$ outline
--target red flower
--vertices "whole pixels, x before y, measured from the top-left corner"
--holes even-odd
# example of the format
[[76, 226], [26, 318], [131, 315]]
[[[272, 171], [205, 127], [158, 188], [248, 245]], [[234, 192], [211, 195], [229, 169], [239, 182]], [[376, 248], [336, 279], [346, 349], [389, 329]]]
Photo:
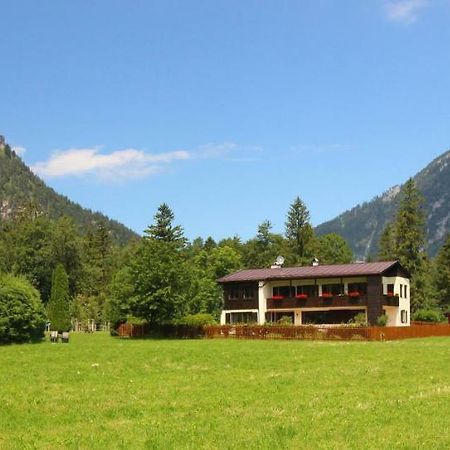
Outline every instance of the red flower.
[[333, 294], [328, 292], [323, 292], [322, 295], [323, 298], [329, 298], [333, 297]]
[[361, 294], [357, 291], [351, 291], [353, 292], [349, 292], [348, 295], [349, 297], [353, 297], [353, 298], [361, 296], [359, 295]]
[[392, 297], [394, 296], [394, 292], [390, 291], [388, 291], [387, 294], [387, 296]]
[[308, 295], [307, 294], [299, 293], [301, 294], [297, 294], [295, 297], [299, 299], [307, 299], [308, 297]]
[[280, 295], [276, 295], [272, 296], [272, 299], [275, 300], [279, 300], [284, 299], [284, 296]]

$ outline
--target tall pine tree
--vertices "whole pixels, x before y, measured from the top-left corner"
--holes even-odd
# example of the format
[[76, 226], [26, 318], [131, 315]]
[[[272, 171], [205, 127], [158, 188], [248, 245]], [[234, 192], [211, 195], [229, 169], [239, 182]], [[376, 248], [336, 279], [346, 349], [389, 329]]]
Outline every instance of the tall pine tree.
[[440, 304], [446, 311], [450, 312], [450, 233], [448, 233], [447, 237], [435, 260], [435, 265], [434, 282], [437, 292], [437, 298]]
[[313, 240], [314, 234], [310, 221], [310, 215], [308, 209], [303, 201], [298, 196], [290, 206], [285, 224], [285, 235], [288, 241], [290, 255], [287, 255], [290, 261], [294, 263], [306, 263], [312, 255], [311, 245]]
[[430, 264], [425, 249], [425, 223], [424, 198], [417, 189], [414, 181], [411, 177], [405, 184], [402, 189], [400, 204], [395, 220], [392, 224], [388, 224], [384, 231], [380, 241], [379, 259], [389, 260], [396, 259], [406, 268], [411, 275], [411, 307], [413, 311], [424, 308], [435, 308], [435, 297], [431, 280]]
[[382, 261], [390, 261], [398, 259], [396, 245], [395, 227], [394, 223], [388, 223], [384, 229], [382, 234], [380, 238], [378, 254], [378, 259]]
[[185, 240], [182, 227], [178, 225], [174, 226], [173, 223], [175, 217], [173, 212], [169, 206], [165, 203], [162, 203], [159, 207], [157, 212], [154, 217], [154, 223], [147, 228], [144, 232], [146, 238], [154, 239], [166, 242], [175, 243], [184, 247]]
[[424, 199], [421, 193], [417, 189], [414, 181], [411, 177], [405, 184], [402, 190], [402, 195], [395, 225], [396, 243], [396, 252], [401, 263], [413, 276], [423, 268], [423, 260], [425, 249], [425, 224]]

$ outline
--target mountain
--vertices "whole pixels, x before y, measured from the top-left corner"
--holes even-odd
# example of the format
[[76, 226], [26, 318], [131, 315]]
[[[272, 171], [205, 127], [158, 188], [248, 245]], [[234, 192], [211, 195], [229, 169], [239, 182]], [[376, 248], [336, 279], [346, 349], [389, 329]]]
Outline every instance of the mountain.
[[[369, 201], [355, 207], [341, 214], [334, 219], [326, 222], [316, 227], [317, 234], [336, 233], [345, 238], [353, 250], [357, 259], [365, 259], [369, 256], [373, 256], [377, 254], [380, 236], [387, 223], [394, 219], [400, 199], [400, 193], [402, 186], [394, 186], [382, 194]], [[430, 256], [434, 256], [442, 245], [446, 233], [450, 231], [450, 151], [447, 151], [434, 160], [414, 177], [417, 187], [425, 197], [427, 244], [427, 248]]]
[[49, 187], [27, 167], [0, 135], [0, 222], [9, 220], [19, 213], [25, 208], [31, 205], [40, 212], [47, 213], [50, 217], [55, 219], [65, 215], [70, 217], [79, 226], [82, 231], [96, 223], [101, 222], [105, 223], [114, 241], [120, 243], [125, 243], [132, 238], [137, 237], [137, 234], [119, 222], [112, 220], [100, 213], [83, 208], [78, 204], [59, 194]]

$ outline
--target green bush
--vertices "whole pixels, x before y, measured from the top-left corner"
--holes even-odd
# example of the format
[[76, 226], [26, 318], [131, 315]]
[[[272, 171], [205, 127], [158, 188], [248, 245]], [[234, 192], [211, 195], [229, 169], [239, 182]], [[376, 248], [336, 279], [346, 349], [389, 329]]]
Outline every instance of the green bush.
[[286, 316], [282, 316], [277, 322], [277, 324], [282, 325], [293, 325], [293, 318], [289, 316], [285, 315]]
[[388, 321], [388, 316], [385, 314], [381, 314], [377, 319], [377, 325], [381, 327], [383, 327], [387, 325]]
[[39, 340], [43, 338], [45, 329], [46, 319], [45, 311], [41, 302], [39, 293], [29, 282], [22, 278], [15, 277], [8, 275], [0, 275], [0, 343], [25, 342]]
[[418, 309], [413, 315], [413, 319], [414, 321], [435, 322], [440, 322], [444, 320], [444, 317], [441, 311], [436, 309]]
[[149, 322], [147, 320], [143, 318], [137, 317], [130, 315], [129, 316], [128, 314], [126, 323], [129, 324], [133, 325], [137, 325], [142, 326], [140, 325], [145, 325]]
[[187, 315], [182, 318], [178, 320], [173, 324], [180, 325], [185, 325], [197, 327], [218, 324], [214, 318], [211, 314], [203, 313], [198, 314]]
[[366, 314], [363, 312], [359, 313], [354, 317], [354, 318], [349, 321], [349, 324], [353, 325], [356, 327], [364, 327], [368, 326], [368, 324], [366, 318]]

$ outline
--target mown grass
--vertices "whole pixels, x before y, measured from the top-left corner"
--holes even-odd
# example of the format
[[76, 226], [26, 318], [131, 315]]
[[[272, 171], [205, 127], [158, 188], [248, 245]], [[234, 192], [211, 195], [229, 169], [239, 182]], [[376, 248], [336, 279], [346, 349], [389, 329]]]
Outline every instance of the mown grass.
[[103, 334], [72, 334], [69, 345], [44, 343], [0, 347], [0, 449], [52, 448], [193, 448], [250, 448], [322, 448], [326, 449], [363, 448], [419, 448], [450, 449], [450, 338], [434, 338], [388, 342], [350, 342], [190, 340], [122, 340]]

